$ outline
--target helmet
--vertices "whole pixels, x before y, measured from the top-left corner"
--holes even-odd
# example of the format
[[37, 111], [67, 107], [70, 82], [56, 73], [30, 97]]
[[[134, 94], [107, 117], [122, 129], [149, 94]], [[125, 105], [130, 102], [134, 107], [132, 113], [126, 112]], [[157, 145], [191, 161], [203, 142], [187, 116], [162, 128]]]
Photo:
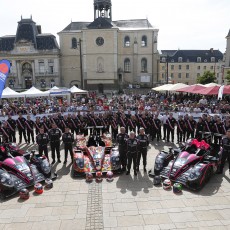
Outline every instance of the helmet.
[[19, 193], [21, 199], [29, 199], [29, 195], [30, 197], [29, 192], [28, 190], [24, 188], [25, 189], [21, 189]]
[[109, 182], [113, 181], [113, 172], [112, 171], [108, 171], [106, 175], [106, 176], [107, 181], [111, 181]]
[[42, 184], [38, 183], [37, 182], [34, 186], [35, 193], [40, 194], [44, 193], [43, 192], [43, 188]]
[[171, 187], [171, 181], [169, 179], [165, 179], [163, 182], [163, 187], [165, 190], [169, 190]]
[[96, 173], [96, 180], [98, 181], [102, 181], [102, 173], [103, 172], [99, 171], [97, 172]]
[[182, 191], [182, 185], [179, 183], [175, 183], [173, 186], [173, 192], [176, 193], [181, 193]]
[[92, 182], [93, 181], [93, 177], [92, 173], [87, 173], [86, 176], [86, 182]]
[[53, 188], [53, 183], [52, 179], [47, 178], [45, 181], [45, 185], [46, 183], [45, 187], [49, 189], [52, 188]]
[[155, 176], [154, 179], [154, 185], [160, 185], [161, 183], [161, 178], [158, 174], [158, 176]]

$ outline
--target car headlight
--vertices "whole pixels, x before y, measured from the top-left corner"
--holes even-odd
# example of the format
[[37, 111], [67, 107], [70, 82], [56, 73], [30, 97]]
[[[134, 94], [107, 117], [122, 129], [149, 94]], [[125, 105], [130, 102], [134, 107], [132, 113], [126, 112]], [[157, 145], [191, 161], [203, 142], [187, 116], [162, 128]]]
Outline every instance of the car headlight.
[[161, 158], [156, 158], [155, 163], [158, 164], [163, 164], [163, 159]]
[[201, 172], [199, 171], [192, 170], [189, 176], [190, 179], [194, 180], [198, 178], [201, 174]]
[[0, 180], [3, 185], [6, 186], [12, 187], [13, 185], [13, 181], [11, 179], [10, 175], [6, 173], [4, 173], [0, 175], [1, 180]]

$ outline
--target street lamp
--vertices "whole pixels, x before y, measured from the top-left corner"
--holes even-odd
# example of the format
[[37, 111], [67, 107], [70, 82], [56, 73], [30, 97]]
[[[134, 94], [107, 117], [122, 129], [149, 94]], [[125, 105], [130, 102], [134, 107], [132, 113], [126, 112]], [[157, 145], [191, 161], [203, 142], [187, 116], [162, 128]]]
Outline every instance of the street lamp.
[[82, 59], [82, 47], [81, 43], [82, 45], [82, 41], [83, 40], [79, 39], [79, 44], [80, 58], [80, 70], [81, 84], [81, 89], [84, 89], [84, 83], [83, 74]]

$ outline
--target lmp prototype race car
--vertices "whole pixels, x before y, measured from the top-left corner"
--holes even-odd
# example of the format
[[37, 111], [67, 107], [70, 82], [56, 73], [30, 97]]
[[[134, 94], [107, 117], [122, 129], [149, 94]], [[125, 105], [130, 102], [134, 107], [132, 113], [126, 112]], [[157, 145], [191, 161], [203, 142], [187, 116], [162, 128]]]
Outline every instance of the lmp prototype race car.
[[162, 178], [169, 179], [173, 182], [181, 183], [183, 185], [193, 190], [197, 190], [201, 189], [214, 173], [216, 173], [219, 167], [221, 159], [221, 150], [216, 152], [216, 149], [212, 149], [212, 147], [203, 140], [199, 142], [196, 138], [192, 140], [188, 141], [186, 146], [184, 146], [175, 154], [172, 149], [168, 153], [163, 151], [158, 154], [156, 158], [154, 168], [150, 171], [150, 175], [161, 176]]
[[105, 173], [111, 171], [115, 171], [119, 172], [121, 166], [119, 152], [117, 148], [113, 147], [112, 139], [110, 134], [104, 134], [102, 137], [95, 135], [90, 136], [88, 140], [82, 135], [77, 136], [77, 144], [73, 151], [73, 156], [74, 160], [73, 165], [73, 176], [82, 176], [88, 173], [95, 173], [100, 172]]
[[[25, 188], [32, 186], [39, 182], [43, 181], [46, 179], [51, 177], [51, 167], [46, 157], [41, 157], [33, 152], [31, 153], [27, 153], [21, 150], [18, 147], [16, 144], [2, 144], [0, 147], [0, 192], [1, 198], [6, 198], [20, 191]], [[16, 149], [17, 149], [21, 151], [16, 151]]]

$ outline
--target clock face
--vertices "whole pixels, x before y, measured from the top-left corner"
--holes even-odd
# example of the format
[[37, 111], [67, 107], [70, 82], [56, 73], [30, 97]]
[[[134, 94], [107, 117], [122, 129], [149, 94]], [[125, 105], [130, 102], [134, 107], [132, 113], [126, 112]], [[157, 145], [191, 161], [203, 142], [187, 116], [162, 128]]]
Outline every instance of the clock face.
[[96, 40], [96, 44], [99, 46], [102, 46], [104, 43], [104, 39], [102, 37], [98, 37]]

